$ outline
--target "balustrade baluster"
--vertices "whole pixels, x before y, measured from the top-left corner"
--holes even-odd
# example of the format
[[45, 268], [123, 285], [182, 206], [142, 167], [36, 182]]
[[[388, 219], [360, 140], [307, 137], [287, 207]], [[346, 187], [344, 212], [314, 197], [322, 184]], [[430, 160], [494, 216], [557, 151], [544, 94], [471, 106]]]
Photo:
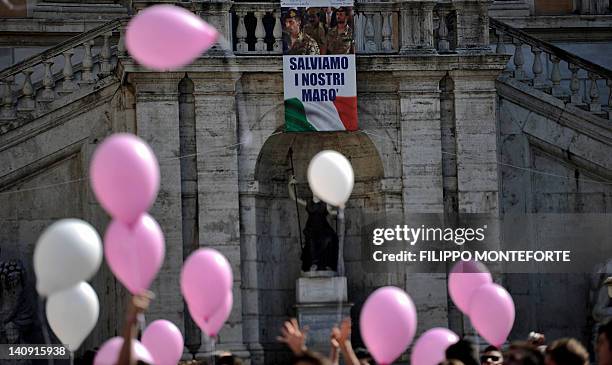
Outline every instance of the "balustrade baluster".
[[93, 75], [92, 71], [93, 65], [93, 60], [91, 48], [94, 44], [93, 40], [83, 42], [84, 52], [84, 56], [82, 62], [82, 71], [80, 84], [90, 84], [95, 81]]
[[275, 24], [273, 30], [273, 36], [275, 40], [273, 46], [273, 51], [277, 53], [282, 53], [283, 48], [282, 41], [282, 32], [281, 19], [280, 21], [281, 16], [280, 11], [276, 11], [274, 12]]
[[237, 38], [238, 38], [236, 46], [236, 51], [239, 52], [244, 52], [244, 53], [248, 52], [248, 45], [246, 41], [247, 35], [248, 35], [244, 20], [247, 14], [246, 12], [242, 11], [238, 11], [237, 14], [238, 20], [238, 24], [236, 34]]
[[53, 64], [53, 59], [48, 59], [43, 61], [44, 67], [45, 67], [44, 74], [42, 81], [43, 89], [38, 100], [41, 102], [52, 102], [55, 98], [55, 94], [53, 90], [54, 85], [54, 81], [52, 72], [51, 68]]
[[256, 18], [256, 22], [255, 35], [256, 39], [255, 50], [261, 53], [267, 51], [267, 46], [264, 41], [265, 35], [266, 37], [265, 29], [263, 25], [263, 17], [264, 13], [261, 11], [256, 11], [254, 14]]
[[[127, 55], [127, 53], [125, 43], [125, 31], [126, 27], [125, 26], [121, 26], [119, 30], [119, 38], [117, 46], [117, 54], [119, 57], [123, 57]], [[93, 46], [93, 39], [92, 41], [91, 40]]]
[[561, 59], [551, 54], [549, 57], [552, 63], [552, 68], [550, 77], [552, 84], [552, 90], [551, 92], [553, 96], [558, 97], [564, 97], [568, 96], [567, 92], [561, 87], [560, 61]]
[[525, 78], [525, 73], [523, 69], [524, 60], [523, 55], [522, 47], [522, 43], [519, 39], [515, 39], [514, 42], [515, 46], [514, 59], [515, 70], [514, 71], [514, 78], [522, 82]]
[[108, 33], [103, 35], [103, 44], [99, 55], [101, 59], [100, 64], [100, 68], [99, 77], [102, 78], [109, 76], [111, 73], [111, 65], [110, 61], [111, 57], [111, 51], [109, 41], [110, 35], [112, 34]]
[[3, 87], [2, 106], [2, 110], [0, 114], [0, 119], [5, 120], [11, 120], [15, 119], [16, 114], [15, 114], [13, 94], [12, 91], [12, 84], [14, 80], [14, 76], [10, 76], [3, 80], [2, 79]]
[[532, 45], [531, 49], [534, 56], [534, 60], [532, 68], [532, 71], [534, 75], [533, 82], [533, 87], [540, 89], [545, 88], [547, 85], [548, 87], [545, 76], [543, 72], [543, 67], [541, 57], [542, 50]]
[[504, 41], [504, 32], [500, 30], [496, 30], [495, 32], [497, 36], [497, 40], [496, 51], [497, 54], [506, 54], [507, 50]]
[[33, 70], [29, 68], [22, 71], [24, 75], [23, 85], [21, 89], [22, 97], [19, 103], [18, 107], [18, 111], [30, 112], [35, 110], [34, 90], [31, 79], [31, 75], [33, 72]]
[[375, 41], [375, 34], [373, 17], [374, 13], [365, 13], [366, 19], [365, 37], [366, 41], [366, 53], [373, 53], [378, 51], [377, 45]]
[[607, 85], [609, 90], [608, 99], [607, 105], [610, 112], [610, 116], [612, 117], [612, 79], [607, 79], [606, 82]]
[[592, 112], [601, 112], [601, 106], [600, 102], [599, 89], [597, 83], [598, 75], [594, 73], [588, 72], [588, 76], [591, 82], [590, 86], [589, 97], [590, 97], [589, 110]]
[[389, 52], [393, 51], [392, 30], [391, 22], [392, 22], [392, 12], [381, 12], [382, 20], [382, 39], [383, 37], [382, 46], [382, 51]]
[[584, 105], [582, 98], [580, 94], [580, 82], [578, 76], [579, 66], [569, 63], [568, 67], [572, 73], [571, 77], [570, 86], [570, 90], [571, 94], [570, 98], [571, 104], [576, 105]]
[[448, 39], [449, 34], [448, 29], [446, 22], [446, 14], [440, 11], [438, 15], [439, 19], [438, 34], [438, 51], [443, 53], [445, 52], [449, 52], [450, 48], [450, 43]]
[[65, 60], [64, 64], [63, 73], [64, 79], [60, 93], [61, 94], [66, 95], [71, 93], [79, 89], [78, 85], [74, 82], [73, 78], [74, 78], [72, 62], [71, 58], [74, 53], [74, 49], [70, 49], [63, 52], [64, 60]]
[[361, 53], [365, 52], [365, 17], [363, 13], [358, 13], [360, 14], [356, 14], [354, 18], [355, 28], [354, 36], [355, 40], [356, 53]]

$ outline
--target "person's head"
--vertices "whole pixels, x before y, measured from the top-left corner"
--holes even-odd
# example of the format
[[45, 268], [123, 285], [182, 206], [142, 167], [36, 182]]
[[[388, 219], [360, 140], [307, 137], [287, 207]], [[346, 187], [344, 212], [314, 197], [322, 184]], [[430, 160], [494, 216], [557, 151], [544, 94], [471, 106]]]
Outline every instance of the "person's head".
[[290, 9], [287, 13], [284, 20], [285, 24], [285, 28], [289, 34], [293, 35], [297, 35], [300, 31], [301, 24], [301, 20], [298, 11], [295, 9]]
[[503, 361], [503, 357], [500, 349], [495, 346], [489, 345], [482, 353], [480, 359], [481, 365], [500, 365]]
[[309, 351], [305, 351], [303, 354], [294, 358], [293, 365], [331, 365], [331, 362], [325, 357], [318, 353]]
[[242, 365], [242, 361], [237, 357], [230, 353], [222, 353], [215, 357], [215, 364], [218, 365]]
[[319, 17], [318, 12], [318, 8], [309, 8], [307, 11], [307, 18], [309, 23], [316, 26], [317, 25], [318, 25], [320, 20]]
[[476, 347], [468, 340], [463, 339], [448, 347], [445, 353], [446, 359], [451, 360], [456, 360], [461, 361], [465, 365], [477, 365], [479, 364], [477, 360], [478, 354]]
[[360, 347], [356, 349], [355, 350], [355, 354], [357, 358], [359, 361], [360, 365], [368, 365], [372, 362], [372, 357], [370, 353], [369, 353], [367, 349]]
[[612, 365], [612, 349], [611, 345], [612, 335], [612, 321], [600, 326], [598, 332], [597, 344], [596, 349], [597, 359], [598, 365]]
[[504, 356], [503, 365], [544, 365], [544, 359], [542, 354], [537, 348], [537, 347], [527, 342], [516, 342], [511, 344]]
[[457, 360], [445, 360], [441, 362], [437, 365], [464, 365], [461, 361]]
[[348, 9], [344, 7], [339, 7], [336, 12], [336, 19], [338, 24], [345, 24], [347, 21], [348, 13]]
[[545, 365], [587, 365], [589, 362], [589, 354], [582, 344], [575, 339], [569, 338], [565, 338], [554, 341], [546, 350], [545, 361]]

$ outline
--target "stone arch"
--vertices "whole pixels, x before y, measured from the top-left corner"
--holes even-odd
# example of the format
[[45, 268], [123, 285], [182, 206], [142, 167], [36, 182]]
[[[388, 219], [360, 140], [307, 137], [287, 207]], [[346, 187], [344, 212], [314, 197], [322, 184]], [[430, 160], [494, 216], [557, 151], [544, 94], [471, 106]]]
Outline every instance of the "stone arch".
[[[247, 307], [247, 310], [257, 307], [257, 314], [251, 317], [258, 332], [258, 343], [264, 347], [266, 364], [284, 363], [284, 347], [277, 344], [275, 338], [283, 321], [294, 314], [295, 294], [295, 283], [300, 274], [300, 251], [298, 221], [295, 202], [288, 197], [287, 186], [291, 163], [288, 154], [289, 149], [293, 149], [293, 160], [298, 187], [298, 195], [303, 198], [311, 197], [306, 178], [306, 169], [311, 158], [321, 150], [332, 149], [341, 152], [350, 160], [355, 172], [355, 187], [346, 209], [346, 235], [344, 256], [349, 286], [349, 301], [361, 302], [370, 291], [361, 263], [360, 221], [363, 211], [380, 211], [386, 209], [381, 183], [385, 175], [379, 151], [367, 135], [359, 132], [321, 132], [317, 133], [274, 133], [264, 142], [257, 159], [254, 176], [255, 187], [253, 193], [251, 219], [242, 223], [252, 225], [251, 229], [243, 227], [243, 231], [253, 233], [252, 238], [244, 237], [248, 242], [245, 257], [255, 261], [244, 264], [256, 278], [251, 281], [256, 287], [252, 288], [257, 298], [246, 298], [257, 303]], [[307, 212], [300, 206], [299, 214], [302, 230], [307, 218]], [[329, 221], [335, 227], [335, 220]]]

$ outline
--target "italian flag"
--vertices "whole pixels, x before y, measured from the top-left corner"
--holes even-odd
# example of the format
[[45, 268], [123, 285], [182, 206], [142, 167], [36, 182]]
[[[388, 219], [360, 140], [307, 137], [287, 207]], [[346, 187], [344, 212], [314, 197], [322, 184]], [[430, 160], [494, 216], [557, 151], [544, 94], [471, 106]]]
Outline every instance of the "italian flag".
[[353, 131], [357, 130], [357, 96], [337, 96], [334, 101], [303, 102], [298, 98], [285, 99], [285, 113], [286, 131], [291, 132], [332, 131], [343, 131], [341, 130]]

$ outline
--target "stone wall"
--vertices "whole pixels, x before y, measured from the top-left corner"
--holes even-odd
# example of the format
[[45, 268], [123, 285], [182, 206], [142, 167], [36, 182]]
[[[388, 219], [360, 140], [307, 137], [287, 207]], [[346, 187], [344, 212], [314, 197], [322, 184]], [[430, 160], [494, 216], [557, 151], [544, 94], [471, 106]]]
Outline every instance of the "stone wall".
[[[378, 286], [396, 285], [406, 289], [416, 302], [419, 315], [419, 333], [434, 326], [450, 326], [460, 332], [466, 331], [462, 323], [450, 324], [449, 315], [455, 313], [446, 294], [446, 274], [373, 274], [364, 272], [359, 248], [363, 212], [444, 212], [447, 192], [454, 196], [454, 211], [476, 213], [498, 213], [497, 126], [495, 122], [495, 78], [508, 57], [502, 56], [434, 56], [362, 58], [358, 66], [360, 133], [280, 134], [283, 126], [282, 83], [279, 58], [203, 59], [184, 72], [150, 73], [122, 59], [125, 85], [113, 84], [89, 98], [101, 104], [74, 101], [66, 106], [64, 118], [57, 111], [1, 136], [6, 191], [15, 179], [9, 169], [38, 171], [36, 160], [52, 159], [58, 151], [87, 142], [84, 155], [58, 172], [58, 182], [85, 176], [93, 148], [111, 131], [132, 131], [148, 141], [158, 157], [162, 173], [161, 190], [151, 213], [160, 223], [166, 236], [167, 256], [161, 273], [151, 289], [158, 294], [146, 319], [167, 318], [188, 331], [190, 325], [179, 290], [180, 269], [186, 256], [198, 246], [216, 247], [231, 260], [234, 271], [234, 310], [220, 334], [218, 348], [228, 348], [256, 363], [282, 363], [286, 351], [274, 341], [283, 320], [294, 314], [295, 281], [299, 275], [299, 242], [295, 204], [287, 197], [288, 149], [292, 147], [300, 197], [309, 197], [305, 173], [310, 158], [321, 149], [334, 148], [348, 156], [356, 172], [356, 187], [347, 207], [345, 258], [353, 320], [357, 318], [365, 297]], [[63, 196], [46, 190], [31, 194], [32, 202], [63, 201], [39, 211], [41, 217], [51, 217], [29, 232], [30, 248], [43, 227], [53, 219], [68, 215], [83, 217], [103, 232], [108, 218], [98, 207], [86, 183], [77, 192], [67, 191]], [[104, 305], [100, 325], [86, 346], [94, 345], [117, 333], [122, 317], [125, 292], [104, 267], [94, 283]], [[18, 242], [34, 218], [18, 216], [10, 231], [2, 235], [3, 242]], [[201, 343], [189, 329], [188, 349], [201, 355], [211, 350], [210, 342], [202, 336]], [[5, 214], [9, 217], [20, 211], [16, 201], [10, 198]], [[302, 228], [307, 214], [300, 208]], [[359, 331], [356, 327], [354, 341], [359, 344]], [[475, 165], [473, 155], [485, 160]], [[451, 145], [453, 158], [445, 159]], [[24, 250], [23, 258], [32, 254]]]
[[[89, 161], [97, 144], [112, 131], [134, 131], [129, 91], [119, 89], [119, 84], [114, 81], [87, 97], [73, 102], [20, 128], [10, 130], [0, 135], [0, 208], [0, 262], [18, 258], [23, 262], [29, 275], [29, 291], [33, 292], [34, 277], [31, 262], [35, 243], [44, 229], [54, 221], [64, 218], [79, 218], [90, 222], [102, 234], [109, 219], [97, 203], [89, 187], [88, 172]], [[106, 338], [119, 334], [119, 325], [123, 320], [123, 291], [113, 279], [105, 263], [92, 282], [100, 298], [100, 321], [83, 348], [90, 348], [97, 345]]]
[[[548, 213], [609, 213], [612, 208], [612, 185], [596, 183], [610, 181], [610, 150], [609, 139], [612, 135], [610, 128], [578, 110], [568, 110], [561, 104], [548, 103], [522, 89], [509, 89], [499, 83], [498, 119], [500, 134], [500, 159], [505, 165], [501, 166], [501, 205], [503, 214]], [[544, 332], [549, 340], [564, 337], [575, 337], [586, 343], [591, 343], [593, 321], [591, 317], [592, 304], [589, 298], [592, 284], [590, 274], [508, 274], [503, 278], [517, 305], [517, 317], [511, 338], [524, 339], [531, 330]], [[528, 169], [535, 169], [543, 173], [533, 173]], [[599, 263], [593, 262], [593, 268]]]

